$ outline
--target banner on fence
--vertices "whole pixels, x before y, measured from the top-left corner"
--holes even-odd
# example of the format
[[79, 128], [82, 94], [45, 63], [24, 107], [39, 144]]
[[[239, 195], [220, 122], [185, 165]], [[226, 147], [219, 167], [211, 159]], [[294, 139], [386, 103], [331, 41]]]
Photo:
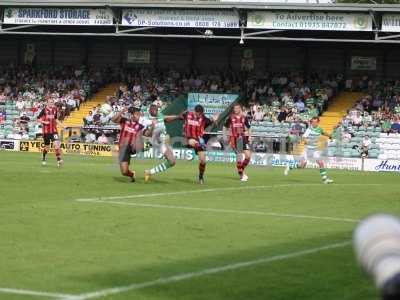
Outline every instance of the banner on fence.
[[382, 17], [382, 31], [389, 32], [400, 32], [400, 14], [384, 14]]
[[282, 29], [305, 30], [345, 31], [372, 31], [372, 20], [370, 15], [366, 14], [319, 12], [304, 12], [282, 11], [248, 11], [247, 26], [249, 28], [260, 29]]
[[[113, 149], [113, 145], [94, 144], [78, 143], [61, 143], [61, 148], [63, 153], [70, 154], [74, 154], [94, 156], [112, 156]], [[20, 151], [33, 152], [41, 152], [42, 148], [44, 147], [44, 143], [41, 141], [20, 141]], [[51, 143], [49, 152], [54, 152], [54, 145]]]
[[222, 94], [200, 93], [188, 93], [188, 110], [190, 111], [194, 110], [194, 107], [199, 104], [203, 106], [206, 117], [210, 117], [216, 113], [221, 113], [235, 101], [239, 96], [235, 94]]
[[72, 8], [25, 8], [19, 7], [17, 8], [6, 8], [4, 12], [4, 24], [22, 24], [45, 25], [113, 25], [113, 15], [111, 10], [107, 9]]
[[19, 151], [20, 145], [18, 140], [2, 139], [0, 139], [0, 150], [13, 151]]
[[181, 27], [204, 28], [239, 28], [239, 16], [237, 11], [229, 10], [206, 10], [184, 9], [158, 9], [144, 8], [142, 9], [124, 9], [122, 13], [122, 25], [126, 26], [163, 27]]

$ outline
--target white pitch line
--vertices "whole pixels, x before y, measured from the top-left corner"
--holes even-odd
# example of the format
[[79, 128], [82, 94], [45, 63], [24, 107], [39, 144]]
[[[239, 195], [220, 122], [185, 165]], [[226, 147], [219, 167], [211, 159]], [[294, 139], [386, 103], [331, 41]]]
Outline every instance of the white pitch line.
[[81, 199], [82, 200], [75, 200], [79, 202], [96, 203], [101, 203], [121, 205], [140, 207], [150, 208], [171, 209], [175, 209], [195, 211], [199, 211], [217, 213], [239, 214], [250, 215], [261, 215], [277, 217], [295, 218], [308, 219], [312, 219], [333, 221], [357, 223], [361, 220], [352, 219], [348, 218], [340, 218], [324, 216], [318, 216], [295, 214], [290, 214], [267, 212], [258, 211], [236, 210], [229, 209], [207, 208], [184, 206], [171, 205], [143, 203], [112, 201]]
[[317, 253], [323, 251], [339, 248], [342, 248], [351, 244], [351, 242], [347, 241], [345, 242], [332, 244], [320, 247], [295, 252], [286, 254], [262, 258], [254, 260], [240, 262], [202, 270], [196, 272], [192, 272], [174, 275], [173, 276], [165, 277], [150, 281], [139, 283], [134, 283], [130, 285], [105, 289], [65, 298], [62, 300], [83, 300], [99, 298], [107, 296], [150, 287], [172, 283], [224, 272], [240, 269], [273, 262], [280, 261], [303, 256]]
[[74, 295], [57, 293], [44, 292], [40, 291], [27, 290], [23, 289], [7, 288], [0, 288], [0, 293], [9, 294], [15, 294], [31, 296], [39, 297], [58, 298], [67, 298], [74, 297]]
[[[167, 192], [153, 193], [139, 194], [119, 196], [102, 197], [88, 198], [84, 198], [74, 199], [77, 201], [100, 200], [114, 200], [129, 199], [154, 197], [163, 196], [167, 196], [182, 195], [200, 193], [213, 192], [234, 191], [245, 190], [277, 188], [297, 187], [318, 186], [324, 186], [321, 184], [282, 184], [278, 185], [271, 185], [249, 186], [234, 187], [220, 188], [200, 189], [192, 190], [186, 190], [174, 192]], [[383, 184], [335, 184], [331, 186], [379, 186]]]

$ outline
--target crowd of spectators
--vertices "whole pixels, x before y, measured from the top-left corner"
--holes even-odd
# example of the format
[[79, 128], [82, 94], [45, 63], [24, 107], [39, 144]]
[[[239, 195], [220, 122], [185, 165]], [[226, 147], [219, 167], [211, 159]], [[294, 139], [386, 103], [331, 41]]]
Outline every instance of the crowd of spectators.
[[[345, 117], [339, 122], [334, 131], [335, 140], [344, 143], [349, 143], [359, 131], [366, 132], [361, 141], [353, 147], [360, 149], [361, 154], [366, 156], [370, 147], [373, 142], [373, 138], [367, 134], [372, 131], [374, 132], [390, 134], [400, 134], [400, 81], [371, 80], [366, 76], [361, 79], [356, 86], [357, 90], [362, 90], [365, 94], [354, 105], [347, 113]], [[346, 85], [346, 89], [354, 89], [348, 81]]]
[[326, 108], [329, 101], [337, 92], [339, 85], [343, 79], [341, 75], [322, 76], [317, 74], [313, 74], [307, 77], [299, 73], [281, 73], [267, 74], [260, 78], [252, 78], [247, 81], [247, 93], [249, 101], [246, 104], [248, 108], [247, 113], [250, 120], [259, 121], [282, 122], [292, 123], [298, 121], [306, 123], [314, 116], [319, 116]]
[[96, 92], [97, 88], [105, 84], [107, 80], [109, 70], [104, 70], [86, 69], [85, 67], [75, 68], [65, 66], [53, 69], [44, 68], [44, 69], [33, 68], [29, 66], [22, 66], [16, 67], [12, 65], [0, 66], [0, 126], [1, 132], [6, 138], [22, 139], [30, 137], [34, 134], [40, 134], [40, 126], [36, 119], [37, 116], [44, 106], [46, 100], [52, 98], [59, 109], [58, 119], [62, 120], [74, 110], [79, 110], [80, 106], [92, 93]]
[[[371, 80], [366, 76], [356, 81], [352, 79], [345, 79], [342, 74], [311, 74], [307, 75], [297, 72], [264, 73], [255, 75], [229, 70], [216, 70], [205, 73], [198, 71], [182, 72], [172, 69], [145, 68], [125, 70], [107, 68], [102, 70], [70, 67], [65, 66], [52, 69], [36, 69], [26, 66], [15, 67], [11, 65], [0, 67], [0, 129], [11, 128], [4, 137], [21, 139], [32, 137], [32, 132], [40, 134], [40, 127], [35, 118], [42, 108], [46, 99], [53, 98], [59, 109], [58, 119], [62, 120], [74, 110], [79, 110], [81, 104], [100, 87], [110, 81], [123, 82], [113, 96], [108, 96], [105, 100], [112, 108], [113, 113], [125, 106], [134, 106], [146, 111], [150, 103], [163, 109], [173, 100], [190, 92], [217, 93], [231, 93], [238, 94], [245, 107], [248, 120], [254, 124], [270, 123], [287, 125], [289, 136], [301, 136], [312, 117], [321, 115], [337, 92], [341, 89], [364, 91], [365, 95], [351, 108], [335, 129], [334, 136], [344, 142], [350, 142], [354, 136], [354, 132], [360, 129], [380, 128], [381, 132], [390, 133], [400, 133], [400, 81]], [[86, 126], [98, 126], [111, 125], [112, 114], [104, 114], [100, 104], [92, 109], [83, 121]], [[83, 135], [75, 133], [70, 137], [70, 141], [80, 141], [102, 143], [111, 142], [106, 131], [89, 131]], [[370, 136], [365, 135], [359, 147], [367, 152], [369, 146], [372, 142]], [[261, 152], [265, 145], [260, 144], [258, 148]]]
[[[242, 100], [249, 120], [255, 122], [263, 121], [289, 123], [292, 127], [290, 133], [298, 136], [303, 133], [309, 120], [315, 116], [319, 116], [326, 108], [330, 99], [336, 94], [340, 85], [344, 85], [342, 75], [328, 75], [312, 74], [308, 77], [296, 72], [282, 73], [266, 73], [250, 76], [246, 73], [227, 70], [216, 70], [206, 73], [202, 73], [198, 71], [186, 72], [181, 72], [171, 69], [166, 70], [144, 69], [140, 69], [120, 74], [124, 83], [119, 88], [115, 95], [109, 96], [106, 101], [116, 112], [124, 106], [129, 105], [142, 108], [142, 111], [146, 111], [149, 104], [156, 104], [162, 109], [178, 96], [191, 92], [216, 93], [231, 93], [238, 94]], [[100, 106], [93, 108], [84, 119], [84, 124], [101, 126], [110, 125], [111, 116], [102, 114]], [[101, 131], [95, 131], [96, 138], [100, 137]]]

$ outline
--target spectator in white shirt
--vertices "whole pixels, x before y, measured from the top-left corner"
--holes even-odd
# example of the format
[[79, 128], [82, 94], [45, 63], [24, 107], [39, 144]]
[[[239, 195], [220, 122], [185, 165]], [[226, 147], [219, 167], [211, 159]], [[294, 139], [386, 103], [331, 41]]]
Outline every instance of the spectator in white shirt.
[[24, 110], [25, 106], [25, 102], [21, 99], [18, 99], [15, 104], [17, 109], [17, 110], [21, 111]]
[[352, 121], [353, 125], [357, 126], [361, 126], [362, 122], [362, 117], [360, 113], [360, 111], [357, 111], [355, 115], [352, 117]]
[[362, 151], [361, 153], [362, 157], [367, 157], [368, 155], [368, 153], [370, 146], [372, 143], [371, 138], [370, 140], [369, 136], [365, 136], [362, 141], [362, 145], [361, 149]]
[[159, 98], [161, 97], [157, 97], [155, 101], [154, 100], [152, 104], [155, 105], [157, 105], [160, 109], [163, 105], [163, 101]]
[[134, 93], [140, 93], [141, 91], [141, 87], [139, 83], [137, 81], [133, 87], [133, 89], [132, 89]]
[[86, 135], [85, 140], [85, 142], [88, 143], [94, 143], [96, 141], [96, 137], [94, 133], [90, 132]]
[[253, 119], [256, 121], [262, 121], [264, 119], [264, 115], [265, 115], [261, 106], [257, 106], [257, 108], [253, 115]]
[[89, 115], [86, 116], [84, 120], [84, 123], [87, 125], [92, 125], [93, 121], [93, 116], [92, 111], [89, 111]]
[[99, 137], [97, 141], [99, 144], [107, 144], [109, 143], [108, 139], [104, 133], [100, 136]]

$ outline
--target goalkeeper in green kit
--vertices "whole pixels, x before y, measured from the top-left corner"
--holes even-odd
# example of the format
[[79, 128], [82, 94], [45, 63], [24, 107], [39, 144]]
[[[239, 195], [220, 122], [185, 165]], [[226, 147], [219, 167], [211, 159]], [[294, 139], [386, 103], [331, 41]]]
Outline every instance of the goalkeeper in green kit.
[[305, 168], [308, 162], [315, 162], [319, 165], [321, 178], [324, 184], [328, 184], [333, 183], [333, 180], [328, 177], [324, 162], [321, 158], [321, 154], [318, 148], [320, 139], [322, 135], [332, 138], [329, 134], [325, 133], [323, 129], [319, 125], [319, 117], [313, 117], [310, 121], [310, 125], [303, 135], [303, 139], [305, 143], [305, 147], [302, 159], [299, 166], [295, 166], [293, 167], [288, 163], [283, 174], [288, 175], [291, 168]]
[[154, 153], [154, 157], [162, 156], [166, 160], [151, 169], [145, 171], [145, 182], [148, 182], [153, 175], [163, 172], [170, 168], [174, 166], [176, 162], [171, 146], [169, 144], [169, 137], [166, 131], [165, 123], [173, 121], [179, 119], [179, 116], [166, 116], [159, 112], [158, 106], [153, 104], [149, 106], [148, 116], [143, 118], [140, 122], [142, 124], [146, 127], [153, 125], [154, 127], [150, 141], [152, 145]]

